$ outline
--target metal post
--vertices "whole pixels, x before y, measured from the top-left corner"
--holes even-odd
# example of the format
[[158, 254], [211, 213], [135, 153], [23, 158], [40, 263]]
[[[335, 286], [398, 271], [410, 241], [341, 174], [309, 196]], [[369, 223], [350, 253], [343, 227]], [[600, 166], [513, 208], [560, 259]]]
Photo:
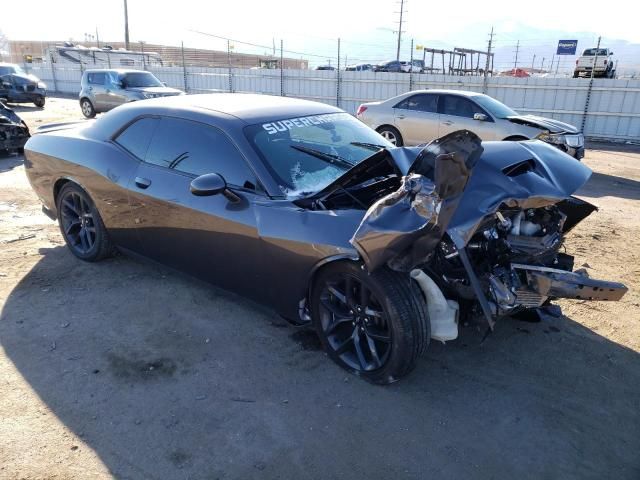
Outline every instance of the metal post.
[[483, 88], [482, 93], [486, 94], [488, 90], [488, 76], [490, 65], [490, 61], [492, 58], [492, 52], [491, 54], [492, 46], [492, 41], [494, 34], [494, 30], [492, 26], [489, 38], [488, 45], [485, 67], [483, 82]]
[[515, 52], [514, 69], [514, 75], [516, 75], [518, 61], [519, 47], [519, 41], [518, 39]]
[[341, 45], [340, 38], [338, 38], [338, 44], [337, 42], [338, 52], [337, 58], [336, 81], [336, 106], [339, 107], [340, 105], [340, 89], [341, 83], [340, 68], [340, 49]]
[[534, 69], [536, 56], [534, 53], [533, 57], [531, 69], [532, 72], [532, 74]]
[[598, 40], [596, 50], [596, 54], [594, 58], [594, 61], [588, 86], [583, 115], [581, 127], [581, 131], [584, 135], [585, 132], [586, 120], [588, 112], [590, 99], [592, 91], [594, 76], [595, 68], [597, 64], [598, 52], [601, 42], [601, 37], [598, 37]]
[[412, 73], [413, 67], [413, 56], [414, 40], [412, 37], [411, 42], [411, 52], [410, 56], [409, 73], [409, 91], [413, 91], [413, 77]]
[[283, 68], [284, 70], [283, 53], [283, 41], [281, 38], [280, 43], [280, 89], [281, 93], [280, 94], [281, 96], [285, 96], [284, 87], [284, 73]]
[[185, 43], [181, 42], [181, 52], [183, 68], [183, 72], [184, 88], [185, 92], [188, 92], [187, 77], [186, 63], [185, 60], [184, 44]]
[[231, 50], [230, 41], [228, 38], [227, 42], [227, 46], [228, 68], [228, 84], [229, 92], [231, 93], [233, 92], [232, 83], [232, 76], [231, 55]]
[[51, 46], [48, 46], [49, 58], [50, 63], [51, 67], [51, 71], [52, 75], [53, 83], [54, 88], [53, 89], [54, 91], [58, 91], [57, 85], [57, 81], [55, 72], [54, 61], [54, 56], [52, 51], [51, 50]]
[[142, 41], [140, 41], [140, 45], [142, 56], [143, 66], [143, 70], [146, 70], [146, 62], [144, 52], [144, 47], [143, 49], [144, 42]]
[[125, 50], [129, 50], [130, 47], [129, 42], [129, 32], [128, 15], [128, 11], [127, 0], [124, 0], [124, 19], [125, 23], [124, 28], [125, 26]]
[[400, 51], [401, 42], [402, 28], [403, 19], [404, 7], [404, 0], [400, 0], [400, 12], [398, 33], [397, 42], [397, 50], [396, 61], [399, 61]]

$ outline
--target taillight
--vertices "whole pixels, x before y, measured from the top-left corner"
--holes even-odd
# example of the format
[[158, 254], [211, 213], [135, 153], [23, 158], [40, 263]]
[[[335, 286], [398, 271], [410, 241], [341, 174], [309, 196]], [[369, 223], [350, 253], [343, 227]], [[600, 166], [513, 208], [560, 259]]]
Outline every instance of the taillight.
[[357, 110], [356, 115], [357, 116], [361, 115], [363, 113], [367, 110], [367, 107], [363, 105], [360, 105]]

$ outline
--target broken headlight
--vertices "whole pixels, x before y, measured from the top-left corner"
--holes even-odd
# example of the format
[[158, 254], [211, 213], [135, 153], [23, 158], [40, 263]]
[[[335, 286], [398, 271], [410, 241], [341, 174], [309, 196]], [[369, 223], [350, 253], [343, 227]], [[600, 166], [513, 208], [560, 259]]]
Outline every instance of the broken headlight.
[[565, 134], [560, 134], [540, 133], [536, 138], [544, 142], [556, 145], [567, 145], [567, 140]]

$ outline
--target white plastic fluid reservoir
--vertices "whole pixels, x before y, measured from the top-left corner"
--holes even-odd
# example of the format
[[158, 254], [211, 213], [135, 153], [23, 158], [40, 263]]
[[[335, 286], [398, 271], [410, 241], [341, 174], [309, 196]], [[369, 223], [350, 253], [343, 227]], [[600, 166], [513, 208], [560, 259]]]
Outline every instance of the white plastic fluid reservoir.
[[410, 274], [412, 278], [416, 281], [425, 295], [430, 319], [431, 334], [431, 338], [443, 342], [456, 339], [458, 335], [458, 318], [459, 306], [457, 302], [453, 300], [447, 300], [440, 289], [432, 279], [420, 269], [414, 269]]

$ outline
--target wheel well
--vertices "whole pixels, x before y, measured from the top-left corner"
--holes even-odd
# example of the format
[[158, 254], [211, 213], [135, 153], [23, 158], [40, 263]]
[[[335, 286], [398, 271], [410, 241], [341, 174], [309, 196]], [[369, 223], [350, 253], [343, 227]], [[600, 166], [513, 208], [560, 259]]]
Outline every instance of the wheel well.
[[57, 198], [59, 193], [63, 187], [65, 185], [68, 183], [72, 183], [72, 181], [68, 179], [64, 178], [61, 178], [56, 181], [54, 185], [53, 194], [54, 203], [57, 204]]
[[376, 130], [378, 132], [382, 129], [386, 127], [386, 128], [390, 128], [396, 131], [398, 131], [397, 128], [392, 125], [386, 124], [384, 124], [377, 127]]
[[521, 135], [513, 135], [503, 139], [503, 141], [521, 141], [528, 140], [530, 139], [526, 137]]

